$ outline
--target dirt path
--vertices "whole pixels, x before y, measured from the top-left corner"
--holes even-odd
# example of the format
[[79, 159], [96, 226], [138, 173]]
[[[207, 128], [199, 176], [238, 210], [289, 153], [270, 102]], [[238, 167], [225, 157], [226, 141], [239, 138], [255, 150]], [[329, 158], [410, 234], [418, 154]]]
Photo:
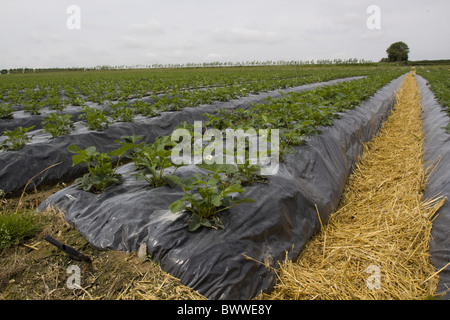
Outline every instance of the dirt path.
[[392, 113], [384, 124], [378, 136], [365, 146], [365, 151], [354, 173], [349, 179], [339, 208], [322, 231], [308, 243], [297, 262], [287, 261], [282, 265], [278, 283], [273, 292], [263, 297], [270, 299], [422, 299], [432, 296], [435, 292], [438, 280], [433, 267], [429, 259], [428, 246], [433, 216], [444, 200], [423, 202], [422, 195], [425, 184], [425, 176], [423, 162], [423, 143], [420, 101], [420, 95], [414, 75], [410, 73], [406, 78], [397, 96], [397, 101]]

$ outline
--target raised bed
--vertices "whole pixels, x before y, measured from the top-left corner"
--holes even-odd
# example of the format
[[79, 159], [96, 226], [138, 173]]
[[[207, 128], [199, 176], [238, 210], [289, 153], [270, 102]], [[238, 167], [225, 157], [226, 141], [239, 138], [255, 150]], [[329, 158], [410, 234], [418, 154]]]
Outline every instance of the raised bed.
[[[425, 198], [432, 199], [439, 195], [450, 199], [450, 135], [446, 133], [445, 128], [448, 125], [449, 119], [448, 115], [437, 101], [426, 80], [420, 76], [416, 76], [421, 96], [423, 127], [425, 138], [425, 150], [424, 159], [426, 168], [430, 171], [427, 180], [426, 189], [424, 193]], [[430, 253], [432, 261], [436, 269], [440, 270], [446, 266], [450, 261], [450, 201], [447, 201], [439, 210], [433, 222], [433, 227], [431, 232], [430, 249]], [[447, 267], [439, 273], [440, 278], [437, 293], [445, 293], [443, 299], [450, 299], [450, 267]]]

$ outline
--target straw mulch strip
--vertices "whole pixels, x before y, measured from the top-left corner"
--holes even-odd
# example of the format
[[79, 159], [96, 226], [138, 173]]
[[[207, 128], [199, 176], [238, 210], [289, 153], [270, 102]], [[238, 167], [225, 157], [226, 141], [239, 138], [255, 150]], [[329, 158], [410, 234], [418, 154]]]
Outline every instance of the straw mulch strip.
[[270, 299], [402, 299], [422, 299], [432, 297], [435, 293], [438, 281], [438, 274], [431, 263], [429, 255], [429, 242], [433, 219], [437, 210], [442, 206], [446, 199], [439, 198], [427, 201], [422, 198], [426, 177], [423, 162], [423, 139], [419, 90], [413, 73], [407, 75], [402, 86], [397, 95], [396, 104], [392, 113], [384, 124], [378, 136], [365, 145], [365, 150], [354, 172], [350, 177], [339, 208], [331, 217], [327, 225], [305, 247], [297, 261], [293, 262], [286, 259], [280, 266], [278, 283], [272, 292], [259, 298]]

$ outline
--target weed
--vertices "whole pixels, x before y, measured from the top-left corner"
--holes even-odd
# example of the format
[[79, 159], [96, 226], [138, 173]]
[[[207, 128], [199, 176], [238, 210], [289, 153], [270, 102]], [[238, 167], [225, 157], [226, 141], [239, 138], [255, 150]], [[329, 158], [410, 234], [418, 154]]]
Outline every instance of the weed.
[[6, 211], [0, 212], [0, 250], [10, 247], [17, 244], [24, 239], [34, 234], [41, 226], [41, 224], [39, 220], [39, 216], [35, 214], [33, 210], [22, 210], [17, 213]]

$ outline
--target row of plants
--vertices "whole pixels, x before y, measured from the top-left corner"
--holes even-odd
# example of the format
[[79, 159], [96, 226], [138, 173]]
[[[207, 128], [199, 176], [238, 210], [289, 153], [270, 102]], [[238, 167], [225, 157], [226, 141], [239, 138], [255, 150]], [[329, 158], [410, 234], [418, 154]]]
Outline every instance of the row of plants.
[[[89, 172], [75, 181], [79, 187], [91, 192], [101, 192], [111, 185], [120, 182], [122, 176], [116, 172], [120, 162], [125, 158], [134, 163], [135, 171], [132, 175], [137, 179], [147, 181], [150, 187], [177, 186], [183, 190], [184, 195], [169, 206], [172, 212], [187, 212], [189, 216], [189, 230], [194, 231], [201, 227], [224, 228], [218, 214], [241, 203], [254, 202], [251, 198], [240, 197], [246, 190], [243, 186], [255, 183], [270, 183], [267, 178], [259, 174], [261, 167], [257, 164], [251, 164], [247, 161], [234, 164], [197, 164], [197, 166], [205, 170], [204, 174], [196, 173], [184, 179], [175, 174], [181, 165], [174, 164], [171, 157], [172, 149], [176, 143], [168, 136], [158, 137], [153, 144], [137, 143], [141, 138], [135, 136], [131, 137], [123, 137], [123, 141], [115, 141], [121, 147], [107, 154], [98, 152], [94, 146], [83, 150], [77, 146], [70, 146], [69, 151], [75, 154], [72, 159], [74, 165], [85, 163]], [[320, 126], [331, 125], [340, 114], [360, 104], [393, 79], [401, 75], [403, 71], [376, 73], [366, 78], [332, 86], [318, 88], [309, 92], [288, 94], [276, 99], [269, 98], [266, 103], [254, 105], [251, 109], [222, 110], [215, 114], [204, 114], [208, 118], [202, 130], [213, 128], [220, 130], [231, 129], [280, 129], [280, 162], [285, 152], [292, 152], [292, 147], [303, 143], [307, 137], [318, 133]], [[182, 122], [177, 128], [191, 130], [191, 137], [195, 137], [193, 125]]]
[[[434, 93], [436, 98], [445, 111], [450, 117], [450, 66], [438, 66], [434, 67], [419, 67], [415, 72], [425, 78], [430, 86], [430, 88]], [[450, 134], [450, 120], [449, 123], [445, 129], [448, 134]]]
[[[187, 107], [210, 103], [217, 101], [226, 101], [245, 96], [276, 89], [282, 89], [307, 83], [312, 77], [303, 77], [299, 78], [292, 78], [281, 80], [262, 80], [245, 83], [239, 83], [223, 87], [219, 87], [194, 89], [185, 90], [174, 88], [158, 95], [155, 93], [150, 94], [149, 98], [155, 100], [157, 105], [162, 109], [177, 110]], [[43, 109], [47, 108], [52, 111], [62, 111], [68, 106], [79, 106], [83, 107], [89, 101], [103, 104], [108, 100], [102, 99], [94, 99], [86, 98], [80, 94], [74, 93], [67, 97], [63, 97], [53, 96], [41, 101], [30, 100], [21, 102], [19, 106], [13, 107], [13, 103], [4, 103], [0, 104], [0, 118], [5, 119], [9, 119], [13, 118], [13, 111], [20, 109], [31, 115], [40, 115]], [[336, 76], [331, 74], [323, 78], [325, 81]], [[119, 103], [123, 103], [123, 99], [119, 99]]]
[[155, 70], [139, 70], [67, 73], [61, 72], [37, 74], [11, 75], [4, 77], [0, 83], [0, 104], [7, 104], [12, 106], [13, 110], [22, 109], [32, 114], [38, 114], [44, 106], [51, 110], [60, 111], [69, 105], [76, 106], [81, 106], [88, 102], [101, 104], [111, 101], [127, 101], [131, 98], [141, 98], [145, 96], [155, 96], [159, 94], [177, 96], [178, 92], [219, 88], [236, 87], [247, 92], [252, 93], [285, 88], [308, 83], [324, 81], [342, 77], [365, 75], [377, 69], [365, 66], [345, 67], [311, 67], [275, 66], [269, 67], [202, 69], [167, 70], [163, 71]]
[[[153, 105], [147, 102], [137, 100], [130, 104], [124, 102], [120, 102], [115, 104], [110, 104], [109, 108], [101, 108], [84, 106], [79, 114], [74, 120], [74, 115], [70, 114], [66, 114], [59, 112], [54, 112], [47, 115], [40, 121], [43, 132], [48, 133], [54, 138], [70, 134], [75, 127], [74, 122], [80, 119], [82, 124], [90, 130], [97, 131], [104, 131], [112, 122], [133, 122], [136, 115], [142, 115], [148, 117], [153, 117], [159, 114], [160, 111]], [[12, 130], [4, 130], [2, 134], [3, 138], [2, 147], [5, 150], [17, 150], [30, 141], [32, 137], [27, 132], [35, 128], [35, 126], [24, 128], [19, 126]]]
[[349, 72], [350, 69], [340, 68], [323, 69], [317, 68], [303, 68], [300, 73], [298, 68], [290, 67], [258, 67], [256, 68], [224, 68], [216, 69], [154, 70], [139, 70], [75, 73], [54, 73], [30, 75], [10, 75], [4, 78], [0, 86], [0, 102], [10, 103], [14, 106], [29, 103], [60, 109], [66, 104], [79, 105], [85, 101], [100, 103], [107, 101], [122, 101], [127, 100], [131, 97], [141, 97], [145, 95], [161, 93], [167, 93], [173, 90], [183, 90], [216, 87], [223, 87], [246, 83], [273, 82], [289, 79], [315, 76], [332, 71], [341, 72]]
[[190, 214], [188, 226], [190, 231], [194, 231], [201, 227], [225, 228], [217, 214], [241, 203], [254, 202], [253, 199], [235, 196], [246, 191], [237, 177], [243, 174], [253, 175], [255, 170], [247, 170], [247, 165], [215, 164], [198, 164], [197, 166], [206, 170], [205, 174], [196, 173], [184, 180], [175, 174], [180, 165], [173, 163], [171, 158], [172, 148], [175, 144], [169, 136], [158, 137], [153, 144], [136, 143], [143, 138], [136, 136], [124, 136], [122, 141], [115, 141], [120, 147], [108, 153], [101, 153], [93, 146], [83, 149], [75, 145], [69, 146], [69, 151], [75, 155], [72, 157], [73, 165], [84, 163], [88, 169], [88, 173], [75, 181], [78, 187], [89, 192], [100, 193], [110, 186], [121, 182], [122, 175], [117, 172], [118, 166], [124, 158], [134, 163], [135, 171], [132, 175], [138, 180], [145, 180], [150, 187], [173, 187], [178, 186], [183, 190], [184, 194], [182, 198], [172, 203], [169, 208], [173, 213], [186, 212]]
[[[300, 78], [292, 77], [288, 79], [273, 81], [263, 81], [253, 82], [251, 88], [245, 84], [239, 84], [235, 86], [221, 87], [212, 88], [204, 90], [192, 90], [184, 91], [174, 90], [170, 93], [158, 97], [154, 96], [154, 104], [140, 100], [136, 100], [130, 103], [124, 102], [110, 103], [108, 108], [88, 107], [83, 105], [81, 114], [79, 117], [88, 129], [100, 131], [105, 130], [111, 122], [132, 122], [135, 116], [140, 114], [146, 117], [153, 117], [164, 111], [178, 111], [187, 107], [194, 107], [203, 104], [210, 104], [216, 101], [227, 101], [248, 95], [248, 94], [271, 90], [277, 88], [303, 84], [310, 82], [314, 79], [311, 75]], [[49, 133], [54, 138], [64, 135], [68, 135], [74, 127], [72, 115], [61, 112], [53, 112], [43, 118], [42, 125], [43, 131]], [[26, 133], [32, 128], [25, 128], [19, 127], [14, 130], [6, 130], [2, 135], [6, 137], [1, 147], [5, 150], [16, 150], [30, 140]], [[337, 72], [327, 72], [320, 75], [316, 72], [314, 73], [319, 81], [321, 76], [323, 81], [329, 80], [333, 78], [348, 76], [354, 73], [353, 71], [342, 73], [342, 70]], [[13, 118], [13, 112], [10, 104], [0, 104], [0, 118], [9, 119]], [[11, 143], [11, 137], [15, 137], [21, 143]], [[40, 114], [39, 109], [32, 109], [31, 114]]]
[[[344, 112], [359, 105], [392, 80], [402, 75], [405, 71], [393, 71], [373, 74], [365, 78], [342, 83], [331, 86], [318, 87], [314, 90], [297, 93], [289, 93], [275, 99], [269, 97], [264, 103], [252, 105], [249, 109], [238, 108], [233, 110], [222, 109], [217, 114], [203, 114], [208, 119], [205, 123], [205, 127], [221, 130], [229, 129], [241, 129], [245, 130], [249, 128], [258, 129], [278, 129], [280, 137], [280, 155], [290, 152], [293, 146], [302, 144], [311, 136], [319, 133], [320, 127], [330, 125]], [[192, 130], [193, 126], [185, 123], [183, 127]]]

